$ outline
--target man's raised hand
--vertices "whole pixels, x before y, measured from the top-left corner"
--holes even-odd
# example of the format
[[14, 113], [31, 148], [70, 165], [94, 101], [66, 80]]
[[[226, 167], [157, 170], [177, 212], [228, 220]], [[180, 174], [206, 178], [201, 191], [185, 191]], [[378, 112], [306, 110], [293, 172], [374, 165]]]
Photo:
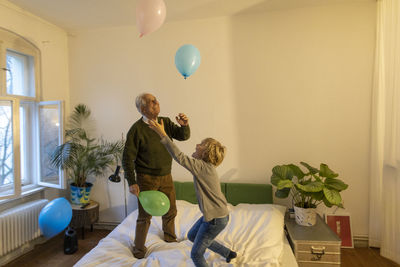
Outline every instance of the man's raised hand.
[[179, 113], [177, 117], [176, 115], [176, 121], [182, 126], [188, 126], [189, 122], [189, 120], [187, 116], [183, 113]]

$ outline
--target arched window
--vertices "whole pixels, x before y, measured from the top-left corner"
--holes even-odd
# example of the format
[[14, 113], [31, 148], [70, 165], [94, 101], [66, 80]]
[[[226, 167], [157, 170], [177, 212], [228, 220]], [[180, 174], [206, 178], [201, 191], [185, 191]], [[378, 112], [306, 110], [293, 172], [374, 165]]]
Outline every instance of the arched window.
[[0, 28], [0, 137], [0, 199], [16, 197], [24, 190], [33, 188], [39, 184], [59, 188], [65, 188], [62, 172], [52, 167], [48, 158], [55, 146], [62, 142], [62, 101], [46, 102], [40, 102], [41, 71], [40, 66], [40, 50], [31, 42], [19, 35], [5, 29]]

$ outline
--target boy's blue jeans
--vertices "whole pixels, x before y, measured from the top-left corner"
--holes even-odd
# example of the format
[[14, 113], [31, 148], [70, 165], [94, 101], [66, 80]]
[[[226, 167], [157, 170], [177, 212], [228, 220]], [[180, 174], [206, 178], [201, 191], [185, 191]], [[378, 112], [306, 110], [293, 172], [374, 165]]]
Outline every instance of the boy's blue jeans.
[[229, 215], [223, 218], [216, 218], [208, 222], [205, 221], [203, 216], [198, 220], [189, 231], [188, 235], [188, 239], [193, 242], [193, 246], [191, 252], [191, 257], [196, 267], [208, 267], [204, 257], [205, 250], [208, 248], [226, 258], [227, 258], [231, 250], [215, 241], [214, 240], [219, 233], [225, 228], [228, 223], [229, 219]]

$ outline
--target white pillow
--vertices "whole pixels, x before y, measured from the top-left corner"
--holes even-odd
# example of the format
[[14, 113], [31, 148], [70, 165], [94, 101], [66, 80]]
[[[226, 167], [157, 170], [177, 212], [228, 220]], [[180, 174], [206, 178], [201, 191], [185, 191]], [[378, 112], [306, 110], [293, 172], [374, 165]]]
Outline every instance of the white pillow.
[[267, 266], [262, 264], [268, 263], [272, 266], [279, 266], [279, 257], [283, 249], [284, 227], [284, 216], [286, 207], [272, 204], [240, 204], [233, 207], [230, 216], [230, 220], [227, 226], [217, 237], [217, 241], [219, 241], [231, 249], [238, 252], [239, 255], [237, 263], [249, 266]]

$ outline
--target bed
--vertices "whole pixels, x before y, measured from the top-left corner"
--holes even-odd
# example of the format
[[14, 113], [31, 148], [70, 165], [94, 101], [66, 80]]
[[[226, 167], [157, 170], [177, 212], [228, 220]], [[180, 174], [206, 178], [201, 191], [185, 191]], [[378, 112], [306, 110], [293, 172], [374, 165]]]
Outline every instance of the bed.
[[[284, 216], [286, 208], [283, 206], [272, 204], [272, 186], [263, 184], [221, 183], [221, 189], [229, 202], [230, 220], [226, 228], [218, 235], [217, 240], [238, 253], [238, 257], [230, 263], [226, 263], [224, 258], [208, 249], [205, 254], [205, 258], [210, 266], [216, 266], [273, 267], [277, 266], [290, 267], [298, 266], [289, 244], [284, 234]], [[78, 267], [101, 266], [165, 267], [179, 267], [194, 266], [190, 256], [192, 244], [186, 236], [191, 227], [201, 215], [198, 207], [194, 188], [192, 182], [174, 182], [176, 192], [178, 213], [175, 221], [178, 243], [167, 243], [163, 241], [162, 222], [160, 217], [153, 217], [146, 241], [147, 253], [145, 259], [137, 259], [133, 257], [131, 250], [133, 244], [137, 214], [137, 210], [128, 215], [109, 235], [101, 240], [98, 245], [77, 262], [74, 266]]]

